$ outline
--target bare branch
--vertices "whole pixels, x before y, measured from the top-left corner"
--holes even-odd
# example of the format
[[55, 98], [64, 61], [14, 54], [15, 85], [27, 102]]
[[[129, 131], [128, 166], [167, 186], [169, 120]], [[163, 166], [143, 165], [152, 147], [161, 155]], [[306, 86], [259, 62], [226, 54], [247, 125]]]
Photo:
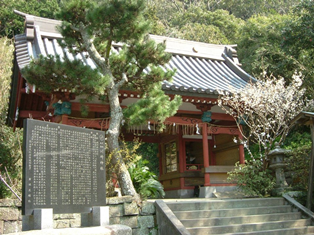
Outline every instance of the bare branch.
[[10, 187], [0, 173], [0, 179], [6, 186], [7, 187], [8, 187], [13, 194], [21, 201], [22, 201], [22, 200], [12, 188]]

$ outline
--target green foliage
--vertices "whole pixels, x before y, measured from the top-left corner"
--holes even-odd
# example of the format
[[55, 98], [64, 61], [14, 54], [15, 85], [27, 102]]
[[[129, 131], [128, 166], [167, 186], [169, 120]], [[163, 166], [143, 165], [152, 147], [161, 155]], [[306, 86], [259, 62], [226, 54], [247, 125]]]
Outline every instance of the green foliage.
[[[16, 130], [14, 133], [11, 127], [7, 127], [4, 123], [3, 118], [0, 122], [0, 173], [5, 180], [15, 192], [19, 195], [21, 195], [22, 187], [22, 138], [23, 134], [22, 130]], [[6, 187], [2, 181], [0, 181], [0, 198], [6, 198], [12, 196], [12, 192]]]
[[185, 39], [204, 42], [208, 43], [225, 44], [231, 44], [235, 43], [238, 36], [240, 26], [243, 24], [243, 21], [231, 15], [226, 11], [222, 10], [210, 11], [201, 8], [190, 7], [186, 11], [182, 12], [177, 12], [175, 16], [171, 21], [172, 28], [177, 28], [179, 32], [178, 36]]
[[286, 25], [283, 29], [282, 37], [283, 45], [283, 50], [289, 55], [299, 62], [302, 67], [302, 72], [305, 78], [305, 85], [308, 90], [308, 96], [313, 97], [314, 77], [314, 30], [313, 32], [314, 24], [314, 2], [310, 0], [305, 0], [300, 2], [294, 9], [293, 16], [290, 20], [286, 22]]
[[187, 3], [182, 1], [149, 1], [148, 10], [146, 14], [156, 22], [153, 28], [153, 33], [190, 40], [210, 43], [225, 44], [234, 44], [239, 35], [238, 34], [239, 27], [243, 24], [242, 20], [231, 15], [226, 10], [208, 10], [210, 5], [209, 1], [200, 1]]
[[[158, 149], [158, 145], [154, 144], [145, 143], [141, 143], [138, 139], [135, 139], [131, 142], [126, 142], [121, 139], [120, 145], [120, 149], [119, 151], [123, 157], [123, 159], [126, 164], [136, 191], [140, 194], [142, 198], [160, 198], [164, 196], [163, 185], [157, 180], [158, 168], [159, 165], [157, 155]], [[110, 160], [114, 154], [110, 153], [106, 160], [107, 186], [107, 195], [112, 197], [113, 190], [113, 186], [112, 182], [115, 177], [116, 167], [112, 165]], [[156, 160], [154, 163], [154, 158]]]
[[[90, 1], [73, 0], [65, 2], [62, 6], [61, 10], [57, 15], [57, 17], [64, 21], [60, 29], [60, 30], [64, 38], [64, 42], [63, 46], [67, 46], [69, 48], [75, 48], [75, 50], [82, 51], [87, 50], [87, 45], [83, 43], [83, 36], [79, 29], [82, 26], [89, 36], [93, 35], [93, 37], [97, 35], [96, 46], [102, 57], [107, 58], [108, 59], [112, 41], [131, 44], [141, 39], [149, 30], [150, 23], [144, 19], [143, 14], [145, 7], [144, 0], [122, 1], [113, 0], [101, 1], [94, 0]], [[105, 45], [106, 49], [102, 51], [98, 46]]]
[[287, 137], [284, 143], [282, 144], [286, 147], [284, 148], [287, 149], [292, 150], [301, 146], [310, 146], [311, 144], [311, 137], [310, 128], [307, 126], [295, 126], [290, 132]]
[[59, 10], [60, 0], [4, 0], [0, 0], [0, 36], [7, 36], [11, 38], [15, 35], [23, 33], [24, 27], [24, 19], [20, 16], [14, 13], [13, 10], [17, 10], [22, 11], [25, 13], [48, 18], [54, 18], [54, 13]]
[[227, 10], [232, 14], [237, 17], [245, 20], [255, 15], [268, 15], [277, 13], [282, 14], [287, 14], [292, 6], [294, 5], [296, 1], [294, 0], [275, 0], [277, 1], [271, 0], [273, 1], [267, 0], [236, 0], [238, 1], [230, 0], [223, 0], [219, 2], [217, 7], [220, 8]]
[[41, 56], [37, 59], [32, 61], [28, 66], [22, 69], [22, 74], [27, 78], [28, 82], [35, 85], [41, 89], [42, 91], [50, 93], [56, 90], [62, 90], [67, 89], [67, 90], [79, 95], [81, 94], [96, 95], [100, 95], [104, 93], [104, 89], [108, 81], [107, 82], [106, 76], [103, 76], [97, 69], [93, 69], [89, 66], [83, 64], [82, 60], [75, 60], [71, 61], [67, 59], [60, 60], [62, 59], [50, 55], [46, 57]]
[[[288, 21], [283, 33], [284, 45], [287, 50], [291, 51], [292, 54], [297, 55], [301, 53], [305, 50], [314, 50], [313, 44], [314, 42], [314, 33], [313, 29], [314, 23], [314, 18], [313, 14], [314, 10], [314, 2], [311, 0], [304, 0], [299, 3], [293, 10], [293, 18]], [[313, 55], [311, 55], [311, 60], [313, 60]]]
[[157, 176], [146, 166], [148, 162], [146, 160], [142, 160], [140, 159], [139, 161], [131, 163], [128, 168], [133, 184], [136, 190], [141, 196], [143, 198], [163, 198], [165, 194], [163, 188], [162, 184], [157, 180]]
[[4, 38], [0, 38], [0, 85], [1, 83], [0, 90], [0, 119], [3, 120], [6, 118], [7, 104], [8, 104], [10, 85], [10, 77], [12, 72], [12, 68], [13, 64], [12, 65], [13, 55], [13, 49], [14, 51], [13, 43], [9, 38], [3, 37]]
[[150, 88], [148, 87], [141, 99], [136, 102], [132, 104], [124, 110], [124, 115], [128, 125], [132, 126], [135, 125], [139, 125], [143, 124], [147, 120], [155, 121], [162, 124], [167, 117], [172, 116], [176, 113], [177, 107], [182, 103], [181, 97], [175, 96], [174, 100], [170, 101], [168, 96], [161, 90], [161, 85], [156, 85]]
[[296, 148], [293, 148], [292, 152], [289, 154], [290, 156], [287, 160], [288, 165], [286, 170], [291, 173], [291, 182], [290, 186], [295, 190], [299, 190], [305, 192], [309, 191], [308, 190], [309, 171], [310, 159], [311, 145], [304, 145]]
[[[17, 130], [15, 132], [9, 127], [5, 125], [7, 108], [9, 93], [11, 71], [12, 66], [13, 54], [13, 46], [12, 41], [4, 37], [0, 39], [0, 85], [1, 83], [0, 90], [0, 173], [9, 185], [21, 196], [22, 161], [21, 144], [22, 130]], [[0, 181], [0, 198], [11, 197], [11, 191]]]
[[239, 190], [249, 196], [255, 196], [262, 197], [268, 195], [275, 185], [275, 181], [269, 169], [264, 170], [263, 166], [263, 162], [259, 160], [251, 160], [246, 162], [245, 166], [237, 162], [234, 170], [228, 173], [228, 181], [231, 182], [236, 183]]
[[[145, 36], [142, 40], [136, 41], [130, 45], [122, 47], [119, 53], [113, 51], [110, 56], [109, 61], [110, 67], [114, 77], [121, 79], [124, 73], [128, 76], [128, 82], [127, 87], [135, 89], [140, 89], [144, 87], [149, 87], [164, 80], [170, 81], [173, 75], [174, 75], [174, 71], [170, 70], [163, 70], [159, 65], [165, 65], [171, 58], [171, 54], [165, 52], [165, 43], [156, 44], [156, 42], [152, 40]], [[147, 69], [145, 73], [143, 69]]]
[[312, 144], [310, 131], [308, 127], [303, 126], [296, 129], [291, 133], [289, 135], [287, 139], [284, 144], [285, 148], [290, 150], [286, 163], [287, 163], [287, 167], [286, 171], [291, 173], [288, 173], [292, 175], [289, 184], [294, 190], [299, 190], [307, 193], [308, 187], [310, 158], [311, 148]]
[[301, 70], [301, 66], [299, 62], [284, 52], [281, 47], [282, 41], [282, 35], [281, 33], [286, 24], [286, 21], [290, 19], [291, 15], [278, 15], [260, 16], [252, 17], [247, 21], [240, 31], [241, 35], [238, 42], [238, 52], [239, 58], [243, 65], [243, 69], [249, 73], [258, 77], [265, 72], [268, 76], [272, 75], [276, 77], [280, 77], [291, 78], [294, 73]]
[[142, 156], [142, 159], [147, 161], [147, 164], [146, 164], [153, 173], [158, 176], [159, 174], [159, 167], [158, 148], [158, 144], [156, 143], [141, 143], [137, 151], [140, 156]]
[[287, 181], [292, 190], [301, 191], [301, 194], [297, 196], [296, 200], [305, 206], [307, 198], [308, 187], [309, 177], [309, 170], [311, 150], [312, 143], [311, 142], [311, 137], [310, 133], [306, 132], [297, 132], [301, 130], [297, 130], [290, 134], [290, 138], [286, 142], [286, 148], [291, 150], [286, 160], [287, 166], [285, 170], [288, 174]]

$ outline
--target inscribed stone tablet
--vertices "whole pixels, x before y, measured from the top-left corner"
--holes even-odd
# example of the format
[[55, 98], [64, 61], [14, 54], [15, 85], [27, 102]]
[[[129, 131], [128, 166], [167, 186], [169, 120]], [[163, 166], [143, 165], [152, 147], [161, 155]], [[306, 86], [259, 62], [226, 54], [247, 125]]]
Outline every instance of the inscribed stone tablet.
[[53, 208], [54, 214], [65, 213], [89, 213], [92, 206], [104, 206], [106, 201], [105, 158], [105, 132], [99, 131], [30, 119], [26, 119], [24, 125], [23, 162], [23, 192], [22, 215], [31, 215], [34, 208]]

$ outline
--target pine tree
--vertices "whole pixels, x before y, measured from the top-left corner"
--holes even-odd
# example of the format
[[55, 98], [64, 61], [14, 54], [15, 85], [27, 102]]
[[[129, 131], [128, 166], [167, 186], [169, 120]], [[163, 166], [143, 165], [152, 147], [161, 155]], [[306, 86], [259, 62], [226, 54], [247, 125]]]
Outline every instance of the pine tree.
[[[70, 60], [66, 58], [41, 57], [33, 61], [22, 72], [28, 82], [35, 85], [43, 91], [50, 92], [61, 88], [70, 90], [76, 94], [99, 95], [105, 95], [109, 100], [111, 118], [107, 136], [108, 148], [112, 155], [111, 164], [117, 166], [117, 175], [123, 195], [137, 195], [129, 174], [119, 150], [119, 140], [120, 130], [123, 122], [130, 125], [135, 125], [152, 120], [162, 123], [167, 117], [174, 115], [181, 102], [181, 98], [176, 96], [172, 101], [163, 93], [161, 85], [164, 80], [170, 81], [175, 71], [164, 70], [160, 65], [164, 65], [170, 60], [171, 55], [165, 52], [165, 43], [157, 44], [148, 37], [150, 26], [149, 22], [144, 19], [143, 14], [145, 7], [145, 0], [95, 0], [91, 1], [77, 0], [66, 1], [58, 15], [63, 22], [60, 31], [64, 38], [60, 46], [69, 48], [73, 53], [84, 52], [97, 64], [97, 68], [93, 69], [78, 60]], [[140, 93], [141, 99], [123, 111], [120, 105], [118, 94], [121, 88], [133, 89]], [[113, 49], [114, 41], [124, 44], [118, 51]]]

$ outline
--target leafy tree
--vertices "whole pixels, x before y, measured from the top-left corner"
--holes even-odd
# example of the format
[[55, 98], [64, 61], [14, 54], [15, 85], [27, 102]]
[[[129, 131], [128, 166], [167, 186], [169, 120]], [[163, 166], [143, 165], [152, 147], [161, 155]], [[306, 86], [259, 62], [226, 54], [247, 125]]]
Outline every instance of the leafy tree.
[[182, 38], [192, 40], [210, 43], [225, 44], [230, 44], [234, 43], [238, 37], [238, 32], [240, 27], [243, 23], [243, 21], [231, 15], [226, 11], [222, 10], [218, 10], [211, 12], [201, 8], [191, 7], [183, 12], [177, 12], [175, 16], [171, 21], [171, 25], [176, 28], [178, 28]]
[[[181, 102], [181, 98], [176, 96], [171, 102], [162, 90], [161, 83], [164, 79], [170, 81], [174, 71], [164, 71], [160, 66], [168, 62], [172, 56], [164, 52], [165, 44], [157, 44], [147, 36], [149, 29], [149, 22], [144, 20], [143, 13], [145, 9], [144, 0], [117, 0], [95, 1], [72, 0], [64, 3], [58, 15], [63, 21], [60, 31], [65, 39], [61, 45], [67, 47], [73, 52], [83, 52], [97, 64], [97, 68], [93, 69], [75, 60], [71, 61], [64, 57], [63, 63], [60, 58], [51, 59], [42, 57], [34, 61], [22, 72], [28, 81], [40, 88], [46, 83], [45, 90], [51, 92], [57, 89], [64, 88], [80, 94], [105, 95], [110, 106], [111, 121], [107, 134], [108, 148], [112, 156], [111, 163], [117, 167], [117, 175], [123, 195], [137, 195], [120, 151], [119, 140], [120, 131], [123, 122], [130, 125], [136, 125], [149, 120], [162, 123], [166, 117], [174, 115]], [[118, 96], [120, 88], [134, 89], [140, 93], [141, 99], [123, 111], [120, 105]], [[125, 44], [119, 51], [112, 50], [114, 41]], [[65, 80], [69, 83], [58, 82]], [[68, 66], [62, 66], [65, 62]], [[71, 69], [73, 65], [77, 69]], [[59, 64], [62, 69], [60, 73]]]
[[288, 174], [286, 176], [287, 182], [292, 189], [292, 190], [299, 191], [303, 192], [297, 195], [296, 196], [296, 200], [305, 206], [306, 204], [308, 188], [309, 176], [309, 169], [310, 163], [311, 149], [312, 143], [311, 138], [310, 127], [301, 125], [303, 126], [295, 126], [291, 133], [287, 137], [284, 143], [284, 147], [289, 150], [289, 156], [286, 160], [287, 166], [285, 170]]
[[282, 44], [282, 30], [286, 25], [286, 21], [290, 19], [291, 15], [277, 15], [261, 16], [253, 17], [246, 21], [245, 25], [241, 28], [240, 32], [241, 36], [238, 41], [238, 55], [245, 71], [257, 77], [265, 71], [268, 76], [272, 75], [276, 77], [280, 77], [291, 78], [295, 71], [302, 71], [302, 65], [293, 57], [283, 51], [281, 46]]
[[293, 17], [288, 20], [285, 27], [282, 34], [283, 44], [283, 48], [286, 53], [299, 62], [302, 66], [302, 72], [305, 78], [305, 86], [307, 87], [309, 96], [313, 98], [314, 76], [314, 15], [313, 16], [314, 8], [314, 2], [310, 0], [305, 0], [300, 2], [293, 10]]
[[285, 144], [285, 148], [290, 150], [289, 155], [290, 156], [287, 160], [287, 171], [291, 171], [291, 179], [290, 186], [295, 190], [300, 190], [307, 193], [308, 189], [309, 171], [311, 147], [312, 143], [311, 142], [311, 134], [306, 132], [303, 133], [295, 132], [293, 134]]
[[239, 18], [246, 20], [255, 15], [268, 15], [276, 13], [282, 14], [286, 14], [289, 12], [290, 8], [296, 4], [296, 0], [239, 0], [235, 1], [231, 0], [223, 0], [218, 3], [218, 8], [224, 9], [229, 11], [230, 13]]
[[[21, 191], [22, 164], [21, 151], [21, 141], [22, 133], [20, 129], [15, 132], [13, 132], [12, 129], [5, 125], [7, 109], [10, 87], [10, 80], [13, 56], [13, 51], [14, 47], [10, 39], [4, 37], [0, 39], [0, 85], [1, 83], [0, 90], [0, 174], [5, 181], [20, 195]], [[11, 194], [10, 190], [6, 187], [4, 183], [0, 181], [0, 198], [4, 198], [10, 196]]]
[[158, 23], [154, 29], [153, 33], [190, 40], [205, 42], [209, 43], [228, 44], [234, 43], [238, 37], [238, 30], [243, 23], [242, 20], [235, 17], [224, 10], [209, 11], [208, 9], [212, 1], [167, 1], [163, 0], [159, 1], [149, 0], [147, 15], [155, 19]]
[[59, 10], [60, 0], [13, 0], [15, 1], [9, 0], [0, 0], [0, 36], [7, 36], [11, 38], [15, 35], [22, 33], [24, 29], [24, 21], [17, 15], [12, 11], [17, 10], [22, 11], [28, 14], [50, 18], [54, 18], [54, 13]]

